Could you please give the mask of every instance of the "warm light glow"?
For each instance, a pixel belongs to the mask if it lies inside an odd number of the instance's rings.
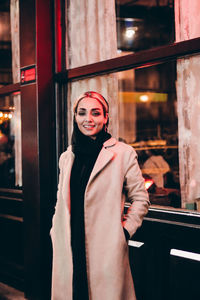
[[[163,93],[145,92],[119,92],[119,101],[123,103],[141,103],[141,101],[140,97],[145,95],[146,96],[148,97],[148,102],[167,102],[168,100],[168,94]]]
[[[127,39],[132,39],[135,34],[135,29],[133,28],[127,28],[125,34]]]
[[[139,99],[141,100],[139,101],[146,102],[150,99],[149,98],[148,95],[144,95],[146,94],[142,95],[141,95]]]
[[[0,114],[0,118],[1,124],[5,121],[9,120],[7,119],[12,119],[13,116],[11,112],[9,112],[5,113],[1,111]]]
[[[145,180],[145,187],[147,191],[150,187],[150,185],[151,187],[154,182],[153,180],[149,179],[147,180]]]

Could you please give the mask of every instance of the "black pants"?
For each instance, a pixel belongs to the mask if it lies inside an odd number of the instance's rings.
[[[75,242],[74,244],[78,244],[79,245],[74,245],[72,246],[73,258],[73,300],[89,300],[88,291],[88,284],[86,266],[85,244],[86,243],[81,242],[82,246],[81,248],[80,241],[80,239],[78,243]]]

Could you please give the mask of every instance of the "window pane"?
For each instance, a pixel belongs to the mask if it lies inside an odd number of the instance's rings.
[[[81,66],[112,58],[117,56],[116,22],[115,5],[115,1],[100,0],[72,0],[70,1],[65,1],[67,9],[66,12],[66,27],[68,31],[66,36],[67,54],[67,59],[66,64],[67,68],[72,68]]]
[[[148,49],[159,46],[168,44],[174,42],[174,1],[163,0],[161,1],[131,0],[133,1],[125,0],[116,0],[117,31],[117,40],[119,53],[121,50],[123,55],[132,52]]]
[[[90,90],[94,90],[100,92],[108,100],[110,108],[109,125],[108,131],[115,137],[124,142],[129,144],[134,147],[138,155],[138,160],[144,176],[149,183],[152,178],[153,183],[149,190],[152,205],[169,206],[167,207],[181,208],[181,202],[179,178],[178,143],[178,130],[176,85],[176,62],[169,62],[167,63],[146,68],[132,69],[125,71],[72,82],[68,86],[69,95],[68,100],[69,115],[68,116],[70,132],[68,132],[69,140],[69,144],[71,141],[72,113],[73,103],[78,96],[84,92]]]
[[[172,206],[177,208],[181,208],[181,202],[179,178],[178,143],[178,131],[177,106],[177,101],[175,84],[176,80],[176,62],[168,62],[168,63],[140,69],[124,71],[118,73],[119,98],[119,139],[133,146],[137,152],[140,166],[147,183],[152,184],[149,188],[151,203],[164,206]]]
[[[200,211],[200,175],[198,159],[200,155],[200,149],[198,141],[200,133],[199,94],[199,90],[198,83],[200,79],[198,69],[200,62],[200,55],[193,56],[149,67],[129,70],[118,73],[119,98],[119,139],[131,145],[136,149],[140,166],[148,184],[153,184],[148,188],[152,205],[156,205],[176,208],[180,210],[187,210]]]
[[[99,1],[95,0],[89,1],[88,0],[78,1],[66,1],[67,10],[66,11],[66,28],[69,30],[66,36],[67,54],[67,59],[66,64],[67,68],[73,68],[93,63],[142,50],[168,44],[174,42],[174,1],[162,0],[163,1],[127,0],[123,0],[109,1],[105,0]]]
[[[4,97],[0,97],[0,187],[7,188],[18,188],[22,186],[22,177],[21,154],[21,117],[20,100],[20,96],[19,92],[9,96]]]
[[[200,128],[200,116],[199,112],[200,108],[199,87],[200,73],[199,74],[200,55],[195,55],[190,57],[179,59],[177,63],[177,84],[176,82],[177,89],[178,111],[179,135],[179,146],[180,168],[180,179],[182,199],[182,206],[190,209],[196,209],[200,212],[200,170],[199,166],[200,148],[199,144]]]
[[[0,4],[0,87],[8,84],[15,83],[20,81],[19,66],[19,0],[3,0]]]
[[[12,64],[11,43],[11,37],[10,16],[10,1],[3,1],[3,2],[0,6],[0,83],[1,87],[3,85],[12,83]]]
[[[69,143],[71,142],[72,116],[72,111],[73,103],[77,97],[85,91],[92,90],[99,92],[107,99],[110,105],[110,121],[108,130],[112,135],[120,140],[133,146],[137,152],[138,156],[138,160],[147,184],[150,185],[148,189],[152,205],[154,206],[172,210],[200,212],[200,175],[198,159],[200,156],[199,137],[200,133],[199,94],[199,73],[200,55],[193,56],[148,67],[128,70],[115,73],[72,82],[68,84],[68,115]]]

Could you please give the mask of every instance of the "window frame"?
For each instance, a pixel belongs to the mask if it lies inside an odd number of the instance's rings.
[[[154,64],[157,64],[171,60],[176,59],[195,54],[200,53],[200,38],[196,38],[184,41],[170,44],[166,46],[157,47],[149,50],[145,50],[135,53],[126,55],[103,61],[74,68],[68,69],[65,71],[55,73],[55,81],[59,83],[67,83],[65,82],[80,80],[86,78],[95,76],[104,75],[110,73],[122,71],[134,68],[138,68],[147,67]]]
[[[19,91],[20,93],[20,84],[18,81],[18,83],[6,85],[0,88],[0,96],[5,96]]]

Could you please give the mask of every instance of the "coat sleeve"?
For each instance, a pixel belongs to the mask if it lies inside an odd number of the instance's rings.
[[[60,200],[61,202],[61,192],[62,186],[63,170],[63,165],[65,156],[65,152],[63,153],[62,153],[59,159],[59,178],[58,182],[57,195],[57,201],[56,205],[60,204],[59,203]]]
[[[144,183],[144,179],[141,172],[137,159],[137,155],[134,149],[131,149],[130,153],[128,157],[128,162],[126,162],[127,169],[126,169],[124,181],[124,191],[126,195],[126,200],[131,203],[126,215],[124,217],[123,222],[123,226],[129,233],[131,237],[142,224],[143,218],[147,214],[149,205],[150,205],[148,193],[146,190]]]
[[[60,201],[61,203],[61,188],[62,184],[61,180],[63,169],[62,171],[63,167],[64,153],[62,153],[59,159],[59,177],[57,191],[56,204],[55,202],[53,216],[54,218],[55,212],[56,211],[59,204]]]

